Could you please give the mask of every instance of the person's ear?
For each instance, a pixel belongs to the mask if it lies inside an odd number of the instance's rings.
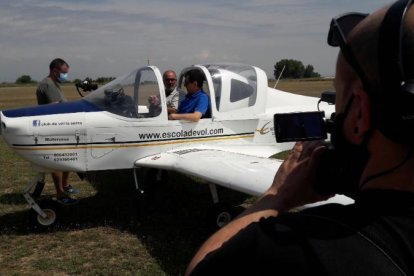
[[[354,96],[352,112],[352,132],[351,136],[353,141],[358,144],[362,142],[365,137],[365,135],[371,128],[372,119],[371,116],[371,106],[369,97],[367,93],[361,88],[355,88],[353,92]]]

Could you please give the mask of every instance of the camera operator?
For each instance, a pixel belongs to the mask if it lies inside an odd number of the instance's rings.
[[[196,253],[187,270],[187,274],[202,275],[408,275],[414,275],[414,158],[412,150],[414,142],[414,11],[410,1],[401,0],[370,15],[355,13],[349,13],[333,18],[328,36],[328,45],[340,47],[335,75],[336,104],[335,129],[331,135],[335,154],[343,159],[351,160],[351,166],[331,180],[332,185],[347,177],[349,194],[354,197],[355,203],[351,205],[328,204],[294,213],[286,212],[299,205],[327,199],[313,189],[317,183],[316,172],[324,155],[330,150],[320,142],[298,142],[278,171],[271,186],[254,205],[208,239]]]

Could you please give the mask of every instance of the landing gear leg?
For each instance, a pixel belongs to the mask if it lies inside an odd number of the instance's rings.
[[[133,169],[133,173],[135,185],[137,192],[138,190],[139,195],[140,195],[144,194],[144,190],[142,189],[141,188],[139,184],[137,173],[137,169],[139,168],[135,167]]]
[[[223,227],[230,222],[233,218],[233,213],[228,205],[219,201],[219,199],[217,189],[215,184],[209,183],[209,187],[213,202],[213,206],[210,215],[210,220],[212,225],[214,229],[218,229]]]
[[[145,216],[152,211],[150,211],[150,206],[152,206],[151,201],[148,197],[149,195],[148,191],[146,188],[144,189],[146,183],[141,183],[142,177],[138,177],[138,173],[142,174],[143,173],[141,169],[134,166],[133,171],[135,186],[137,192],[136,197],[134,200],[135,208],[136,206],[137,215],[141,216]]]
[[[59,207],[57,203],[52,200],[45,200],[41,202],[37,203],[33,197],[39,197],[44,188],[45,182],[45,173],[38,173],[38,174],[33,181],[29,183],[23,193],[25,199],[31,208],[30,212],[31,221],[36,225],[42,228],[53,226],[57,221],[58,217],[58,211]],[[34,193],[30,194],[32,190]]]

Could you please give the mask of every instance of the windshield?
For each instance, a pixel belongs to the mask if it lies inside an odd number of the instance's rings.
[[[134,106],[134,86],[137,70],[135,70],[130,73],[117,78],[116,79],[101,87],[89,95],[85,97],[85,100],[97,106],[103,110],[123,116],[128,117],[138,117],[137,116]]]
[[[150,68],[145,68],[143,69],[138,69],[119,77],[98,89],[86,97],[84,99],[105,111],[130,118],[147,118],[159,116],[162,110],[160,96],[160,91],[154,71]]]

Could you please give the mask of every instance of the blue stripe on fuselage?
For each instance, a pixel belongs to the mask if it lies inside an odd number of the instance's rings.
[[[79,100],[75,101],[58,103],[34,106],[23,108],[13,109],[2,111],[4,116],[9,117],[16,117],[35,116],[42,115],[63,114],[67,113],[90,112],[95,112],[103,110],[85,100]]]

